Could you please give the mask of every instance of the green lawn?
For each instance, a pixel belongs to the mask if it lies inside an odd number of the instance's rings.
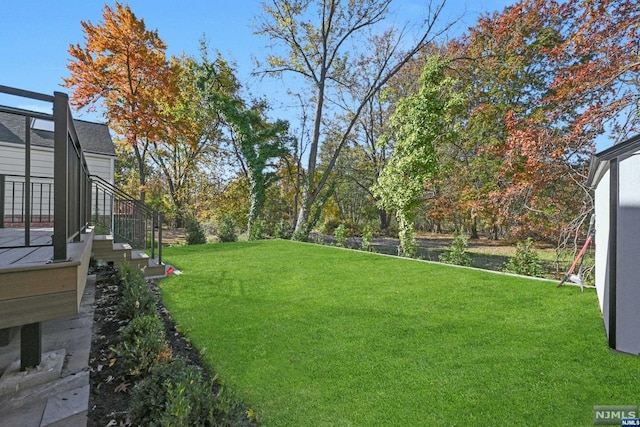
[[[640,357],[612,353],[607,346],[595,292],[574,287],[556,288],[556,282],[539,281],[289,241],[261,241],[166,248],[165,259],[184,273],[161,281],[162,298],[180,327],[203,353],[205,360],[235,394],[255,410],[263,425],[274,426],[542,425],[592,425],[594,405],[636,405],[640,403]]]

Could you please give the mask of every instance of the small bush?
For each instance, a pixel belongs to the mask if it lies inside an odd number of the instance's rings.
[[[197,220],[193,219],[187,222],[186,231],[186,244],[189,245],[202,244],[207,242],[206,236],[204,230],[201,225]]]
[[[153,368],[149,377],[137,384],[133,391],[129,411],[129,415],[133,425],[148,425],[185,427],[194,426],[211,426],[216,425],[216,405],[215,398],[211,392],[211,384],[206,384],[200,372],[195,367],[187,365],[181,358],[168,362],[159,364]]]
[[[275,238],[284,239],[290,239],[292,236],[292,232],[290,224],[285,220],[283,219],[279,221],[279,222],[275,224],[274,231],[274,236]]]
[[[132,276],[137,276],[141,274],[140,270],[131,264],[126,262],[118,269],[117,273],[117,277],[121,287],[125,283],[130,280]]]
[[[129,324],[122,328],[121,335],[122,340],[115,350],[118,362],[120,362],[129,375],[136,377],[145,374],[162,359],[168,359],[170,355],[164,332],[164,326],[158,315],[145,315],[134,318]]]
[[[225,216],[219,225],[218,230],[218,237],[221,242],[233,242],[237,241],[237,236],[235,226],[233,219],[229,216]]]
[[[250,240],[259,240],[264,238],[264,231],[266,227],[266,224],[264,220],[256,219],[251,226],[250,235]]]
[[[341,223],[339,219],[337,218],[332,218],[325,220],[325,221],[322,226],[322,232],[325,234],[329,235],[333,235],[336,229]]]
[[[292,240],[297,241],[304,242],[308,241],[308,238],[307,225],[303,223],[298,228],[298,230],[294,230],[293,234],[292,235]]]
[[[142,271],[139,270],[127,263],[121,267],[118,274],[120,279],[120,297],[117,309],[117,314],[120,319],[125,320],[131,320],[138,316],[156,314],[156,298],[148,287]]]
[[[444,253],[439,256],[439,260],[445,263],[464,266],[471,266],[472,262],[471,258],[466,251],[468,245],[468,241],[466,237],[460,234],[455,236],[453,241],[449,247]]]
[[[335,236],[337,246],[341,247],[345,247],[346,241],[346,229],[344,225],[340,224],[339,226],[335,228],[334,233],[334,238]]]
[[[361,249],[364,251],[371,252],[375,251],[372,245],[373,238],[373,234],[369,227],[367,226],[364,230],[362,236],[362,240]]]
[[[414,232],[413,225],[404,231],[399,231],[400,245],[398,248],[398,255],[401,256],[411,258],[416,258],[418,255],[418,244],[416,240],[415,230]]]
[[[543,269],[539,259],[538,255],[534,250],[532,246],[533,242],[531,238],[529,238],[524,242],[518,242],[517,245],[516,254],[505,264],[504,271],[506,272],[536,277],[543,277]]]

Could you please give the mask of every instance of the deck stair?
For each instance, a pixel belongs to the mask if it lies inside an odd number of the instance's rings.
[[[93,260],[105,262],[109,264],[113,263],[114,268],[118,268],[127,262],[143,270],[146,277],[152,277],[163,276],[165,273],[165,266],[156,260],[149,257],[144,251],[134,249],[128,243],[114,242],[113,235],[95,235],[93,242]]]

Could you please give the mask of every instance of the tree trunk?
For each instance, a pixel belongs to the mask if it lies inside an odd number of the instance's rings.
[[[248,171],[250,186],[250,208],[248,217],[247,232],[247,237],[249,241],[256,237],[259,238],[259,236],[253,236],[252,233],[254,225],[259,216],[265,201],[264,183],[260,180],[256,179],[256,175],[250,170]]]
[[[391,217],[385,209],[378,209],[379,221],[380,231],[383,235],[387,235],[391,220]]]
[[[312,205],[315,201],[316,190],[314,187],[317,158],[323,111],[325,87],[325,82],[327,69],[323,66],[321,70],[319,80],[317,84],[317,99],[313,132],[308,161],[307,176],[304,185],[300,209],[296,223],[295,232],[299,237],[303,232],[305,239],[309,235],[309,213]]]
[[[176,228],[185,228],[186,226],[186,219],[183,211],[182,210],[182,206],[180,206],[176,204],[176,211],[175,224]]]
[[[479,239],[479,237],[477,229],[477,218],[475,215],[472,219],[470,234],[470,239]]]
[[[146,194],[146,170],[144,160],[137,145],[134,145],[134,152],[136,156],[139,174],[139,199],[141,203],[145,204]]]
[[[309,212],[306,208],[305,199],[306,199],[303,194],[302,201],[298,214],[294,231],[294,237],[298,239],[305,240],[309,233],[308,228],[308,222]]]

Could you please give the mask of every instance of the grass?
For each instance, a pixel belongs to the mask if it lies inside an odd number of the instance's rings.
[[[185,273],[161,281],[162,298],[176,321],[227,386],[253,409],[265,426],[462,425],[592,425],[594,405],[637,405],[640,400],[640,358],[609,351],[595,293],[572,287],[557,288],[553,283],[289,241],[261,241],[166,248],[165,259]]]

